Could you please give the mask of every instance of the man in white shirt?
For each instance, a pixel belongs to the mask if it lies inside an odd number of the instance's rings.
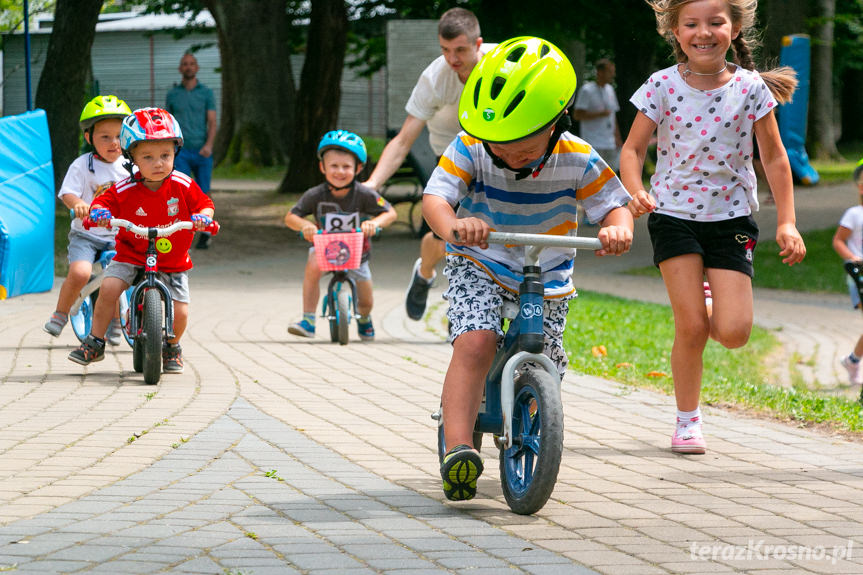
[[[443,14],[439,22],[438,32],[442,55],[434,60],[421,74],[405,107],[407,116],[399,132],[386,146],[374,170],[365,184],[377,190],[399,169],[424,126],[428,126],[430,147],[439,158],[460,130],[457,114],[459,99],[465,82],[478,61],[493,46],[483,45],[478,20],[471,11],[461,8],[452,8]],[[421,257],[415,262],[406,299],[407,314],[413,320],[421,319],[425,311],[428,292],[436,275],[435,268],[445,255],[445,243],[431,232],[427,232],[421,242]]]
[[[580,122],[580,137],[590,143],[611,168],[617,172],[619,168],[619,156],[622,142],[616,117],[620,107],[612,83],[616,73],[615,64],[608,59],[603,58],[596,62],[596,80],[584,84],[578,93],[574,107],[574,118]]]

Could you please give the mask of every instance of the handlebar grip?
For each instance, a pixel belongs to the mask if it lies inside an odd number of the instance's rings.
[[[97,226],[97,224],[91,220],[89,216],[87,216],[82,220],[82,224],[85,230],[88,230],[92,228]]]
[[[204,230],[214,236],[218,234],[220,230],[220,226],[218,222],[212,219],[211,223],[206,226]]]

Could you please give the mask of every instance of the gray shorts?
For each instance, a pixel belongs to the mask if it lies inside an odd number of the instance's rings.
[[[368,260],[362,262],[359,268],[351,270],[346,270],[348,275],[354,282],[365,281],[371,281],[372,279]],[[314,247],[309,247],[309,257],[315,258],[314,252]],[[325,274],[330,272],[321,272]]]
[[[447,255],[445,273],[449,280],[449,286],[443,297],[450,303],[447,314],[451,327],[451,341],[468,331],[487,330],[497,333],[499,339],[498,344],[502,344],[504,334],[501,325],[501,307],[505,300],[517,304],[518,295],[508,291],[499,285],[480,267],[469,259],[462,256]],[[568,359],[562,343],[569,301],[576,296],[572,295],[557,299],[544,299],[544,310],[543,329],[545,337],[543,353],[555,363],[561,376],[565,375]]]
[[[67,260],[69,264],[78,261],[85,261],[92,263],[96,261],[102,252],[115,249],[115,241],[112,239],[99,240],[90,235],[84,234],[79,231],[72,229],[68,235],[68,251]]]
[[[172,299],[177,302],[186,303],[190,303],[190,295],[188,283],[188,276],[187,272],[177,272],[173,273],[157,272],[157,278],[165,284],[170,290]],[[127,263],[119,262],[112,260],[105,272],[105,277],[112,277],[117,278],[130,285],[134,283],[139,271],[143,272],[143,266],[138,266]]]

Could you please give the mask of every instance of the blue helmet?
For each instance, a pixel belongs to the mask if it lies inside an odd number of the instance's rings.
[[[362,139],[357,135],[351,132],[344,130],[334,130],[326,133],[322,138],[317,149],[317,156],[321,160],[324,152],[334,148],[343,150],[355,155],[360,163],[365,164],[367,159],[367,154],[366,147]]]

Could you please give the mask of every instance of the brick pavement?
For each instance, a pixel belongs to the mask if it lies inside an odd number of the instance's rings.
[[[570,373],[564,383],[565,451],[559,480],[551,501],[533,518],[510,514],[501,494],[493,445],[483,449],[487,469],[475,501],[447,504],[440,492],[432,411],[436,406],[450,348],[441,340],[440,305],[422,322],[407,321],[402,310],[403,284],[417,245],[395,234],[379,243],[375,260],[377,341],[338,347],[322,339],[296,340],[284,328],[299,315],[300,251],[251,257],[230,266],[218,259],[218,247],[200,256],[192,280],[192,321],[184,341],[187,371],[150,388],[131,369],[131,352],[126,346],[110,351],[105,362],[83,369],[64,358],[76,341],[69,330],[55,341],[40,329],[57,293],[26,295],[0,304],[0,326],[6,342],[0,352],[0,570],[24,573],[379,573],[598,573],[611,574],[694,573],[863,573],[862,451],[859,443],[714,409],[707,410],[708,456],[674,457],[667,449],[672,398]],[[758,310],[773,307],[786,335],[796,315],[801,334],[831,322],[811,323],[833,305],[776,296],[766,304],[759,292]],[[610,284],[594,263],[584,264],[583,283]]]

